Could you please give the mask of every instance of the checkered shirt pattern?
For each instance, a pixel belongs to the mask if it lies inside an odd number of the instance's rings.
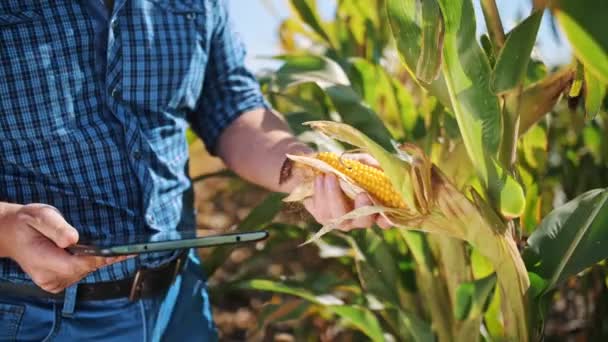
[[[245,50],[231,26],[225,3],[218,0],[117,0],[105,23],[105,45],[100,55],[96,35],[96,20],[85,2],[101,0],[74,1],[2,0],[0,4],[0,201],[16,203],[46,203],[58,208],[69,222],[78,229],[82,239],[93,238],[110,239],[115,236],[131,237],[138,233],[195,230],[192,189],[187,170],[189,156],[185,133],[189,126],[201,137],[210,151],[214,154],[219,134],[243,111],[268,106],[254,77],[244,66]],[[175,252],[143,255],[96,271],[81,281],[86,283],[115,280],[131,276],[139,266],[153,267],[174,258]],[[0,281],[30,282],[29,277],[10,259],[0,259]]]

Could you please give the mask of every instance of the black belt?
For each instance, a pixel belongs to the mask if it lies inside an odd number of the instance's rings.
[[[126,297],[133,301],[142,298],[146,298],[155,297],[166,292],[182,269],[187,260],[187,253],[183,253],[179,257],[168,263],[155,268],[140,268],[133,277],[115,281],[86,284],[79,284],[77,290],[77,301],[102,300],[113,299]],[[18,297],[30,297],[62,300],[64,297],[64,292],[54,294],[43,290],[35,285],[0,282],[0,293]]]

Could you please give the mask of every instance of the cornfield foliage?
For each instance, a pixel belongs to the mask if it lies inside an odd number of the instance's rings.
[[[323,257],[344,271],[338,276],[331,268],[311,270],[309,275],[288,281],[246,275],[232,281],[232,289],[283,294],[297,300],[268,305],[260,318],[260,329],[271,321],[307,319],[312,315],[327,320],[336,320],[338,325],[374,341],[534,341],[542,338],[548,313],[562,283],[573,277],[587,277],[590,269],[601,267],[608,254],[608,113],[608,34],[602,21],[608,18],[608,3],[589,0],[532,0],[532,11],[508,32],[504,32],[495,0],[480,0],[485,23],[476,23],[472,0],[337,0],[334,19],[322,20],[314,0],[289,0],[292,15],[280,25],[279,36],[284,54],[276,57],[283,66],[259,77],[267,98],[302,139],[322,151],[341,152],[357,148],[374,156],[407,206],[396,209],[377,204],[343,218],[382,211],[396,227],[388,230],[370,229],[345,234],[332,229],[339,220],[322,228],[311,222],[296,226],[272,220],[285,201],[284,195],[272,194],[239,225],[240,229],[270,228],[276,240],[297,238],[313,243]],[[564,33],[574,53],[572,63],[551,69],[533,54],[542,17],[547,17]],[[295,163],[340,174],[336,169],[303,156],[291,156]],[[206,265],[212,272],[228,251],[219,247]],[[286,200],[299,201],[311,192],[305,185]],[[357,192],[358,184],[342,174],[344,189]],[[304,340],[315,339],[305,328],[297,334]],[[476,25],[485,25],[488,34],[476,36]],[[263,252],[272,254],[272,242]]]

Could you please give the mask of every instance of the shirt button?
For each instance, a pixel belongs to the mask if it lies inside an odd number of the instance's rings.
[[[139,160],[141,159],[141,151],[139,150],[134,150],[132,154],[134,159]]]
[[[112,90],[111,95],[112,97],[116,99],[118,99],[120,95],[119,92],[118,87],[116,87]]]
[[[191,20],[193,20],[196,16],[196,14],[191,12],[186,14],[186,19]]]
[[[116,19],[112,19],[111,23],[111,27],[114,29],[116,29],[118,26],[118,21]]]

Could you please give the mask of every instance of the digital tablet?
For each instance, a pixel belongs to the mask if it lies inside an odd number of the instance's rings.
[[[84,238],[76,244],[67,248],[68,251],[75,255],[113,256],[139,254],[193,248],[199,248],[230,244],[234,244],[259,241],[268,238],[268,231],[259,231],[202,236],[197,236],[197,232],[184,232],[172,231],[146,235],[110,236],[94,239],[88,239]]]

